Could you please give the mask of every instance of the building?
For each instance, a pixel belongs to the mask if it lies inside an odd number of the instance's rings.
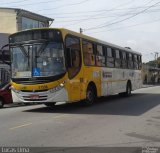
[[[1,19],[0,26],[0,33],[7,33],[11,34],[22,30],[34,28],[49,27],[50,25],[54,20],[54,19],[43,16],[32,12],[21,9],[13,8],[1,8],[0,6],[0,21]]]
[[[142,79],[144,84],[149,84],[160,83],[160,68],[154,67],[147,64],[143,64],[142,67]]]
[[[0,84],[6,82],[8,82],[10,78],[10,66],[2,62],[4,61],[8,61],[6,62],[10,61],[10,58],[9,51],[8,47],[5,47],[4,54],[5,55],[2,55],[1,48],[0,51]],[[8,44],[8,38],[9,34],[7,33],[0,33],[0,48],[2,47],[3,46],[7,44]]]
[[[51,23],[55,20],[54,19],[43,16],[38,14],[21,9],[13,8],[1,8],[0,6],[0,48],[4,45],[8,43],[8,36],[13,33],[27,29],[36,28],[49,27]]]
[[[13,8],[1,8],[0,6],[0,84],[9,80],[10,72],[10,66],[4,63],[7,61],[7,62],[11,60],[10,59],[9,51],[8,47],[5,47],[3,50],[4,55],[2,55],[2,51],[1,49],[4,45],[8,44],[8,36],[13,33],[27,29],[36,28],[49,27],[52,23],[55,20],[32,12],[21,9]]]
[[[54,19],[43,16],[38,14],[21,9],[13,8],[1,8],[0,6],[0,49],[3,45],[8,44],[8,36],[13,33],[27,29],[36,28],[49,27],[51,23],[55,20]],[[7,51],[7,48],[6,49]]]
[[[8,38],[9,34],[7,33],[0,33],[0,64],[2,64],[3,60],[5,60],[9,61],[10,60],[9,55],[9,51],[8,47],[3,48],[5,49],[5,51],[4,53],[6,54],[3,56],[2,55],[1,49],[4,45],[8,44]]]
[[[8,43],[8,39],[9,33],[1,33],[0,31],[0,48]]]
[[[9,82],[10,78],[10,66],[6,64],[1,64],[0,62],[0,84],[7,82]]]

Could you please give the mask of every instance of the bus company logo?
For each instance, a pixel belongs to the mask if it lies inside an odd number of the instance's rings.
[[[158,148],[154,147],[142,147],[142,153],[158,153]]]
[[[103,78],[112,78],[112,72],[103,72]]]

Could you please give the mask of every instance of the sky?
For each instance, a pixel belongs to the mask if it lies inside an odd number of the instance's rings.
[[[124,47],[129,47],[133,50],[142,53],[142,62],[147,62],[155,59],[155,53],[158,52],[160,57],[160,0],[6,0],[0,0],[0,7],[4,7],[19,8],[23,9],[49,17],[55,19],[51,27],[66,28],[74,31],[79,32],[80,28],[84,29],[83,30],[83,34],[85,34],[107,42],[112,43]]]

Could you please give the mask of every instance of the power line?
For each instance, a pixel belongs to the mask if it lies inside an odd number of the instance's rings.
[[[135,13],[137,12],[125,13],[125,11],[123,15],[122,15],[115,13],[117,14],[112,13],[114,14],[110,14],[106,16],[105,14],[101,15],[103,14],[96,14],[92,15],[95,17],[87,16],[87,18],[83,18],[81,17],[84,17],[84,15],[76,16],[62,16],[58,17],[60,16],[56,17],[55,15],[55,18],[61,18],[59,19],[63,18],[61,19],[65,18],[65,19],[67,18],[67,20],[63,20],[57,21],[60,22],[70,22],[77,21],[81,21],[85,20],[84,21],[88,20],[97,19],[101,19],[111,17],[118,17],[116,16],[121,17],[131,15],[137,14]],[[150,10],[143,13],[149,14],[147,13],[155,13],[160,11],[160,9],[154,9]],[[2,16],[5,17],[12,17],[14,16],[4,15]],[[68,20],[69,18],[72,18],[73,19],[74,20]],[[73,18],[81,18],[83,19],[74,19]],[[43,14],[43,16],[45,15],[46,17],[46,14]]]
[[[82,18],[83,17],[85,16],[75,16],[69,17],[65,16],[67,17],[64,16],[60,17],[55,17],[57,16],[53,17],[57,19],[55,21],[58,21],[58,23],[71,22],[78,22],[76,23],[71,24],[69,25],[74,25],[78,23],[80,23],[80,21],[92,20],[96,20],[94,19],[98,20],[111,17],[122,17],[130,15],[132,15],[136,14],[136,12],[132,12],[130,13],[126,13],[122,15],[118,14],[111,14],[110,16],[110,14],[106,16],[104,13],[104,15],[96,14],[95,13],[94,17],[91,17],[89,16],[85,18]],[[151,10],[144,12],[145,14],[154,13],[160,12],[160,9],[153,9],[155,10]],[[1,15],[1,17],[14,17],[11,15]],[[63,18],[62,19],[64,18],[68,20],[59,20],[58,19],[59,19]],[[81,18],[83,19],[74,19],[72,18]],[[72,19],[74,20],[69,20],[70,19]],[[43,15],[44,17],[44,14]]]
[[[132,3],[134,1],[132,0],[130,1],[126,2],[128,3],[123,3],[115,7],[114,7],[111,9],[109,10],[113,10],[119,8],[119,7],[127,5]],[[79,20],[78,22],[74,23],[74,25],[85,21],[86,20],[90,20],[92,18],[93,19],[94,18],[95,20],[95,15],[94,15],[93,15],[89,17],[84,20]],[[104,13],[99,13],[101,14],[97,14],[96,17],[98,15],[102,15]],[[71,25],[70,23],[69,27]],[[67,26],[67,25],[66,24],[66,26]]]
[[[98,26],[86,29],[84,30],[87,31],[97,29],[102,28],[116,24],[130,19],[138,15],[143,13],[149,9],[155,6],[160,3],[160,1],[154,4],[139,12],[131,16],[121,20],[113,22],[109,24],[107,24],[103,26]]]
[[[77,3],[72,3],[59,6],[52,8],[50,8],[38,10],[36,11],[42,11],[46,10],[46,11],[50,10],[54,9],[52,10],[58,9],[63,7],[70,6],[79,5],[87,2],[91,0],[84,0],[82,1],[81,1]]]
[[[35,11],[37,12],[38,11],[42,11],[46,10],[46,11],[54,9],[54,10],[57,9],[68,6],[72,6],[77,5],[84,3],[88,2],[86,1],[91,1],[89,0],[85,0],[75,3],[71,3],[63,5],[58,6],[53,8],[49,8],[38,10]],[[33,3],[18,5],[13,5],[15,6],[12,5],[11,7],[15,7],[30,6],[30,5],[34,6],[35,3],[36,5],[46,3],[44,4],[57,1],[64,1],[62,0],[53,0],[55,1],[51,0],[50,1],[40,2],[36,3],[38,2],[34,3]],[[19,3],[25,1],[28,1],[26,0],[22,0],[24,1],[13,2],[14,3]],[[8,4],[13,4],[11,3],[5,3]]]
[[[91,12],[105,12],[112,11],[121,10],[119,11],[123,10],[130,9],[136,10],[135,9],[143,8],[145,7],[140,7],[126,8],[122,9],[121,7],[121,9],[117,9],[118,7],[119,6],[116,7],[113,9],[114,8],[106,10],[90,11],[87,11],[83,13]],[[49,3],[54,1],[49,0],[51,1],[40,2],[37,4],[39,4],[44,3]],[[33,6],[34,3],[29,3],[31,4],[25,4],[25,7],[27,5],[31,5],[32,4]],[[89,19],[93,16],[90,16],[86,19],[85,17],[84,21],[85,20]],[[83,22],[83,19],[80,20],[76,20],[79,21],[81,22],[82,20]],[[22,1],[18,1],[14,3],[21,2],[22,2]],[[45,15],[52,15],[50,14],[42,14]],[[61,1],[59,0],[55,0],[54,2],[57,1]],[[67,18],[65,17],[58,17],[61,18]],[[124,3],[120,5],[126,5]],[[75,12],[71,13],[73,14],[77,13]],[[97,14],[96,16],[100,15],[102,14]],[[104,17],[99,17],[102,18],[106,18]],[[94,17],[95,19],[95,15],[93,15]],[[55,15],[57,14],[55,13],[54,13]],[[25,1],[27,0],[22,0]],[[76,12],[79,13],[81,12]],[[34,4],[36,4],[38,3],[36,3]],[[68,5],[70,5],[69,3]],[[65,14],[67,14],[66,12]],[[103,14],[105,13],[101,13]],[[61,22],[63,22],[62,20]],[[66,22],[65,20],[64,22]]]
[[[51,1],[46,1],[44,2],[44,1],[36,3],[23,4],[17,5],[12,6],[12,7],[16,7],[27,6],[33,5],[34,7],[34,4],[39,5],[39,4],[43,4],[44,3],[44,4],[48,3],[53,2],[53,0],[49,0]],[[55,2],[59,1],[58,2],[60,1],[64,1],[62,0],[54,0],[54,3]],[[21,1],[17,2],[13,2],[15,3],[19,3]],[[8,4],[12,4],[10,3],[5,3]],[[26,1],[28,0],[23,0]],[[23,2],[23,1],[22,0],[22,2]]]
[[[99,19],[97,20],[110,17],[117,17],[115,16],[121,17],[130,15],[134,15],[138,12],[128,12],[126,13],[121,15],[117,14],[115,15],[113,14],[109,16],[110,15],[104,16],[104,13],[101,14],[96,14],[92,16],[87,17],[87,18],[79,19],[67,20],[69,19],[66,20],[62,20],[57,22],[77,22],[69,25],[74,25],[87,20]],[[70,17],[57,17],[60,18],[72,18]],[[151,10],[150,12],[146,12],[146,13],[150,13],[151,11],[153,12],[153,10]],[[154,0],[152,0],[147,3],[147,4],[152,1]],[[98,16],[101,15],[102,15],[103,14],[103,16]],[[78,16],[79,18],[82,16]],[[160,11],[160,10],[156,10],[159,11]]]
[[[68,15],[71,14],[71,15],[76,14],[85,14],[86,16],[86,12],[88,15],[88,13],[101,12],[108,12],[121,11],[128,10],[132,10],[146,8],[149,6],[144,6],[146,7],[139,7],[125,8],[121,9],[123,8],[117,9],[102,9],[98,10],[86,11],[81,11],[83,12],[80,11],[76,12],[78,11],[74,12],[65,12],[61,13],[63,12],[59,13],[44,13],[44,15],[55,15],[68,14]],[[160,6],[160,5],[158,5],[155,7],[159,6]]]
[[[73,25],[78,24],[87,20],[100,19],[104,18],[108,18],[110,16],[106,16],[98,17],[98,18],[94,16],[100,15],[102,14],[96,14],[98,15],[93,15],[93,18],[92,16],[84,19],[75,20],[69,21],[70,20],[64,21],[61,22],[74,22],[76,23],[69,24],[64,26],[69,26]],[[115,8],[116,9],[120,7],[121,6],[123,6],[129,3],[134,2],[132,1],[130,2],[129,0],[129,2],[121,4],[109,10],[113,10],[113,12]],[[126,13],[125,11],[125,14],[119,15],[119,14],[117,15],[121,17],[130,15],[130,13],[135,14],[137,14],[131,11],[128,12]],[[144,5],[147,5],[153,1],[155,0],[151,0]],[[112,20],[114,21],[110,21],[110,22],[117,21],[117,19]],[[136,8],[134,8],[134,10],[138,8],[140,8],[138,7]],[[126,8],[129,9],[131,8]],[[75,22],[76,20],[77,22]],[[101,26],[100,24],[99,26]],[[122,11],[122,8],[121,9]],[[113,18],[113,15],[112,16]],[[118,18],[119,20],[119,17]]]
[[[87,3],[86,2],[91,0],[85,0],[81,1],[77,3],[72,3],[59,6],[54,8],[46,9],[36,10],[36,12],[39,11],[47,10],[56,9],[63,7],[70,6],[78,5],[83,3]],[[22,5],[12,6],[13,7],[24,6],[29,5],[33,5],[38,3],[29,3],[31,4],[26,4]],[[37,4],[42,3],[46,3],[44,4],[49,3],[54,1],[52,0],[52,1],[50,0],[51,1],[40,2]],[[58,1],[64,1],[62,0],[56,0],[53,2]],[[17,2],[21,2],[23,1],[19,1]],[[27,0],[23,0],[25,1]]]
[[[91,11],[75,12],[66,13],[65,11],[63,14],[68,14],[83,13],[81,14],[86,13],[84,14],[91,12],[106,12],[120,10],[124,10],[129,8],[117,9],[118,8],[120,7],[118,6],[116,7],[111,9],[105,10],[99,10],[95,11],[97,10],[93,11],[95,10]],[[36,3],[22,4],[22,5],[11,6],[11,7],[15,7],[26,6],[33,5],[34,7],[34,4],[38,5],[41,4],[46,3],[44,4],[52,2],[62,1],[64,0],[51,0],[49,1],[45,1],[44,3],[44,1]],[[29,0],[22,0],[20,1],[13,2],[7,3],[3,3],[6,4],[19,3],[24,2]],[[42,9],[37,11],[47,10],[48,11],[52,9],[56,9],[62,7],[62,5],[57,7],[49,9]],[[82,3],[86,1],[82,1],[82,2],[67,4],[68,5],[77,5]],[[48,13],[46,14],[42,14],[45,15],[56,15],[56,13]],[[130,2],[124,3],[119,6],[123,5],[123,6],[129,3],[133,2],[133,0]],[[130,8],[131,9],[144,8],[142,7],[137,7],[135,8]],[[63,5],[63,7],[65,6],[67,5]],[[85,0],[88,1],[90,0]],[[150,0],[152,1],[154,0]]]
[[[74,23],[66,25],[64,26],[69,26],[77,24],[81,22],[83,22],[87,20],[100,19],[104,18],[108,18],[109,16],[101,16],[103,17],[99,17],[87,18],[79,20],[78,19],[77,21],[79,21],[79,22]],[[138,13],[136,11],[135,13],[131,11],[126,13],[125,13],[121,15],[117,14],[115,17],[118,16],[118,20],[120,16],[121,17],[127,16],[131,14],[134,15]],[[111,24],[113,21],[117,21],[117,18],[111,21],[110,20]],[[73,21],[70,22],[74,22],[75,21],[77,20],[71,20]],[[152,0],[147,3],[147,4],[152,1],[154,0]],[[114,17],[113,15],[111,16],[109,17]],[[69,20],[65,21],[68,22],[69,22]],[[145,12],[143,13],[147,13],[149,12]],[[63,20],[62,22],[64,22]],[[104,25],[103,23],[102,25]],[[84,28],[83,30],[85,30]],[[159,9],[159,11],[160,11],[160,10]],[[59,22],[60,22],[60,21],[59,20]],[[99,26],[100,26],[100,25],[99,24]]]
[[[110,23],[107,22],[108,24],[106,25],[106,23],[104,23],[97,26],[95,28],[93,27],[94,29],[96,28],[102,28],[103,26],[109,26],[110,24],[112,24],[112,23],[114,24],[120,22],[124,21],[124,20],[127,20],[130,19],[131,17],[133,17],[137,15],[137,13],[139,14],[139,12],[138,12],[134,14],[132,16],[125,18],[125,19],[119,20],[117,21],[117,19],[114,20],[112,21],[110,21]],[[145,4],[146,5],[153,1],[153,0],[150,1]],[[129,13],[127,12],[127,13],[125,13],[126,14],[129,15],[129,14],[131,11],[129,11]],[[151,7],[149,6],[147,7],[146,9],[148,9],[148,7]],[[123,15],[119,17],[123,17]],[[137,8],[135,8],[135,11]],[[140,11],[141,12],[141,11]],[[90,29],[90,28],[89,29]],[[91,28],[92,29],[92,28]]]
[[[4,3],[0,3],[2,5],[11,4],[20,3],[28,1],[29,0],[22,0],[20,1],[10,2]]]
[[[112,31],[119,30],[121,29],[134,27],[146,24],[153,24],[151,23],[159,22],[160,20],[160,19],[155,20],[151,21],[138,24],[135,24],[133,25],[120,27],[107,30],[97,31],[99,32],[94,32],[94,35],[96,33],[100,33],[106,31],[104,32],[108,31]],[[86,33],[89,34],[91,33]]]
[[[69,17],[56,17],[59,18],[65,18],[66,19],[67,18],[67,20],[60,20],[57,22],[68,22],[83,21],[96,19],[100,19],[112,17],[118,17],[116,16],[121,17],[131,15],[136,14],[136,12],[134,12],[130,13],[124,14],[120,16],[119,14],[113,15],[115,14],[106,16],[105,15],[101,16],[99,16],[99,14],[93,16],[95,17],[90,17],[79,19],[68,20],[68,19],[73,18],[80,18],[84,16],[79,16]],[[155,13],[160,12],[160,9],[155,9],[157,10],[152,10],[147,12],[143,12],[147,14],[150,13]],[[76,24],[75,22],[74,24]]]

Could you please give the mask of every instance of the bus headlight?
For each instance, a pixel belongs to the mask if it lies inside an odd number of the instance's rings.
[[[61,83],[60,86],[63,87],[64,87],[64,83]]]
[[[56,87],[49,90],[50,93],[53,93],[60,90],[64,87],[64,83],[59,83],[61,84]]]
[[[20,91],[17,90],[12,86],[9,88],[15,92],[15,93],[19,93]]]

